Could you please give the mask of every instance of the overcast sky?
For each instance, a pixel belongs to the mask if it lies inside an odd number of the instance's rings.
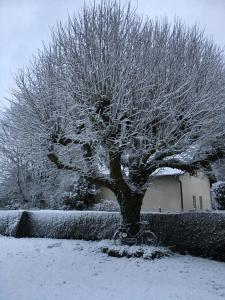
[[[9,95],[10,88],[13,87],[13,75],[18,69],[28,64],[33,54],[35,54],[36,50],[42,46],[42,41],[48,42],[50,38],[50,29],[60,20],[65,21],[68,15],[78,11],[82,6],[84,0],[0,0],[0,95],[0,102],[4,103],[4,97]],[[166,15],[170,20],[176,16],[180,17],[188,24],[194,24],[196,21],[202,29],[205,29],[206,34],[215,40],[216,43],[223,47],[225,46],[225,0],[134,0],[131,1],[141,14],[148,15],[152,17]]]

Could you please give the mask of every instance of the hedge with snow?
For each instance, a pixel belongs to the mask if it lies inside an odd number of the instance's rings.
[[[115,212],[74,211],[16,211],[0,211],[0,234],[18,237],[43,237],[50,238],[73,239],[95,240],[108,239],[112,238],[113,234],[118,227],[120,222],[120,214]],[[225,261],[225,212],[189,212],[187,213],[146,213],[142,214],[142,219],[149,221],[151,229],[158,237],[160,245],[169,247],[177,251],[205,257],[210,257]]]

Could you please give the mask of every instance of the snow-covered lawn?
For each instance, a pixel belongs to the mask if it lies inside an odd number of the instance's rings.
[[[63,240],[32,238],[17,239],[0,236],[0,300],[113,300],[155,300],[180,299],[203,300],[225,299],[225,263],[188,256],[175,255],[151,261],[140,258],[114,258],[100,252],[99,247],[99,242],[92,242],[76,240]]]

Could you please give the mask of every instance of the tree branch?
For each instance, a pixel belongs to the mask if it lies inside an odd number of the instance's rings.
[[[155,164],[154,164],[147,169],[147,170],[150,176],[155,170],[159,168],[163,168],[167,167],[176,168],[192,174],[197,173],[195,172],[201,168],[202,168],[210,172],[211,173],[212,171],[211,164],[219,159],[221,159],[225,157],[225,151],[222,149],[218,149],[212,153],[210,153],[203,158],[201,159],[195,160],[191,162],[183,162],[178,159],[163,160],[157,161],[156,159]],[[208,174],[211,183],[215,181],[215,176],[212,174]]]
[[[120,188],[119,189],[125,197],[129,197],[131,192],[129,187],[125,180],[124,181],[123,175],[121,169],[121,155],[119,154],[111,153],[110,151],[109,156],[109,160],[110,176],[113,180],[115,190],[116,189]]]
[[[80,173],[81,174],[82,174],[82,170],[75,166],[71,166],[64,164],[54,152],[49,152],[47,156],[48,156],[49,160],[55,164],[58,169],[65,170],[75,171]],[[113,186],[111,182],[108,179],[96,176],[96,175],[91,173],[88,175],[82,175],[83,177],[91,183],[100,186],[104,186],[112,190],[113,190]]]

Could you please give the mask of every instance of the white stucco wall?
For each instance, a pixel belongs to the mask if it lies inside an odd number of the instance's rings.
[[[175,177],[169,176],[160,176],[151,181],[149,189],[147,190],[143,200],[142,211],[152,211],[156,210],[160,207],[166,210],[180,210],[181,208],[180,195],[180,191],[179,184]],[[100,191],[97,195],[97,199],[99,200],[103,199],[112,200],[116,201],[116,197],[112,191],[105,187],[100,187]]]
[[[99,201],[104,199],[108,200],[112,200],[116,201],[116,197],[114,193],[109,189],[106,187],[100,187],[99,192],[96,196],[96,199]]]
[[[197,209],[200,209],[199,197],[202,196],[203,209],[211,209],[210,184],[207,176],[204,176],[201,172],[196,176],[191,176],[188,174],[180,175],[179,177],[173,176],[157,176],[151,180],[149,188],[146,192],[143,200],[142,211],[151,211],[158,210],[159,206],[164,211],[181,211],[181,196],[180,185],[178,177],[182,183],[182,187],[183,199],[184,210],[194,209],[193,202],[193,196],[196,196],[196,201]],[[100,192],[97,196],[97,200],[103,199],[112,200],[116,201],[116,197],[112,191],[105,187],[101,187]]]
[[[197,176],[190,176],[189,174],[185,174],[179,177],[182,182],[183,193],[184,207],[185,210],[192,209],[194,209],[193,196],[195,196],[197,209],[200,209],[200,197],[202,197],[203,210],[204,209],[212,209],[211,205],[210,186],[209,178],[202,173],[200,171]]]
[[[146,192],[143,201],[142,210],[145,211],[158,210],[159,207],[164,209],[167,210],[180,210],[181,208],[180,192],[180,188],[178,180],[173,176],[158,176],[150,182],[150,186],[148,190]]]

